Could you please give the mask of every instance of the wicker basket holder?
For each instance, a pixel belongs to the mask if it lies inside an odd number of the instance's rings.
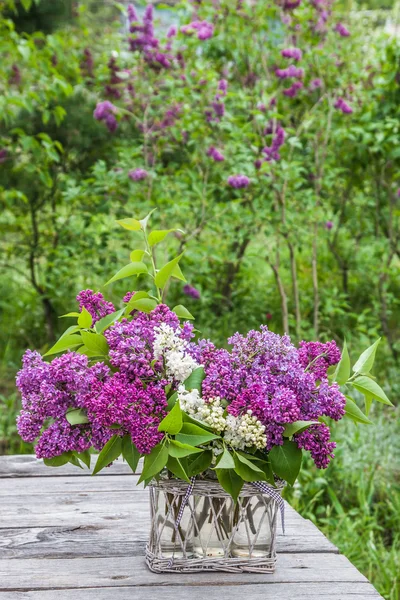
[[[229,494],[223,490],[217,481],[206,479],[196,479],[191,495],[186,500],[188,484],[180,480],[163,478],[150,484],[151,529],[149,542],[146,549],[146,562],[152,572],[187,572],[210,571],[271,573],[275,570],[276,558],[275,546],[276,538],[278,505],[274,499],[258,490],[251,484],[244,484],[236,505]],[[282,492],[283,485],[278,483],[276,491]]]

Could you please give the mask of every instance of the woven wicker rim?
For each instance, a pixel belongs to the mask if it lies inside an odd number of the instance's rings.
[[[207,496],[230,497],[229,493],[225,491],[217,481],[209,479],[196,479],[193,491],[193,495],[202,496]],[[157,481],[155,480],[149,483],[149,487],[157,488],[177,495],[185,495],[189,484],[183,480],[173,479],[161,479]],[[241,497],[249,497],[257,495],[261,495],[263,494],[250,483],[245,482],[239,495]],[[285,482],[278,481],[274,489],[278,492],[282,492],[285,486]]]

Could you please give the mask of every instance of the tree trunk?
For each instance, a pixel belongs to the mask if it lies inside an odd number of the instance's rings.
[[[287,243],[289,250],[290,256],[291,272],[293,293],[295,309],[296,329],[296,335],[299,340],[301,336],[301,313],[299,293],[297,274],[297,267],[295,254],[294,250],[293,245],[288,239]]]

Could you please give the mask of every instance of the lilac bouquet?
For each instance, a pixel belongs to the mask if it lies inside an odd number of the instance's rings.
[[[170,476],[189,482],[191,477],[205,475],[212,468],[222,487],[236,499],[244,482],[266,481],[273,486],[277,477],[293,484],[300,470],[303,450],[309,452],[317,468],[326,468],[333,456],[335,444],[330,438],[329,422],[348,417],[359,423],[370,423],[368,413],[372,399],[391,405],[385,393],[370,374],[379,340],[362,354],[352,369],[346,344],[341,353],[335,342],[301,342],[297,349],[289,338],[272,332],[265,326],[244,336],[237,333],[228,340],[231,349],[216,348],[209,340],[194,340],[193,317],[183,305],[170,309],[163,301],[170,278],[187,282],[179,266],[181,254],[160,268],[156,266],[156,247],[172,230],[147,230],[149,214],[144,220],[126,219],[118,222],[121,226],[142,236],[142,248],[131,253],[129,262],[106,284],[125,278],[146,275],[152,279],[152,290],[127,292],[118,308],[100,294],[86,289],[77,295],[80,310],[63,316],[78,319],[43,357],[38,352],[28,350],[23,357],[23,367],[17,375],[17,385],[22,395],[22,410],[18,418],[18,431],[26,442],[36,442],[36,455],[50,466],[90,464],[92,448],[100,452],[93,472],[97,472],[121,456],[135,472],[140,457],[145,457],[141,480],[147,483],[167,469]],[[348,394],[353,389],[365,395],[366,415]]]

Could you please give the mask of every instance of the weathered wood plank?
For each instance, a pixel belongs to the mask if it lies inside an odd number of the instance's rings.
[[[0,559],[49,558],[102,557],[110,556],[111,552],[115,556],[143,556],[148,532],[147,526],[139,529],[132,523],[131,527],[120,526],[116,528],[114,523],[97,527],[93,525],[67,528],[48,527],[44,528],[2,529],[0,533]],[[277,542],[277,553],[338,553],[337,548],[318,531],[309,533],[278,535]]]
[[[25,559],[22,565],[20,560],[0,560],[0,590],[29,590],[74,588],[144,586],[155,585],[160,586],[195,585],[220,585],[221,581],[229,582],[229,586],[267,583],[336,582],[354,582],[366,583],[366,579],[344,556],[335,554],[282,554],[279,558],[279,567],[273,574],[234,574],[208,573],[200,575],[195,573],[165,574],[154,574],[146,568],[143,556],[118,557],[67,559]]]
[[[32,455],[12,455],[1,457],[0,464],[0,478],[31,477],[49,477],[81,476],[87,475],[88,471],[81,469],[70,464],[55,468],[51,468],[44,465],[43,461],[37,459]],[[103,472],[110,476],[119,475],[131,475],[132,472],[128,465],[120,460],[118,460],[110,467],[105,469]],[[93,465],[96,458],[93,456]]]
[[[134,588],[128,587],[98,588],[38,591],[4,592],[0,594],[1,600],[123,600],[153,600],[161,598],[165,600],[176,600],[186,594],[193,600],[225,600],[228,596],[232,600],[243,600],[243,595],[252,600],[378,600],[382,598],[371,585],[366,583],[338,582],[334,584],[322,582],[293,583],[257,585],[250,582],[245,586],[229,585],[224,589],[221,584],[214,586],[191,586],[183,591],[183,588],[159,586],[138,587]]]

